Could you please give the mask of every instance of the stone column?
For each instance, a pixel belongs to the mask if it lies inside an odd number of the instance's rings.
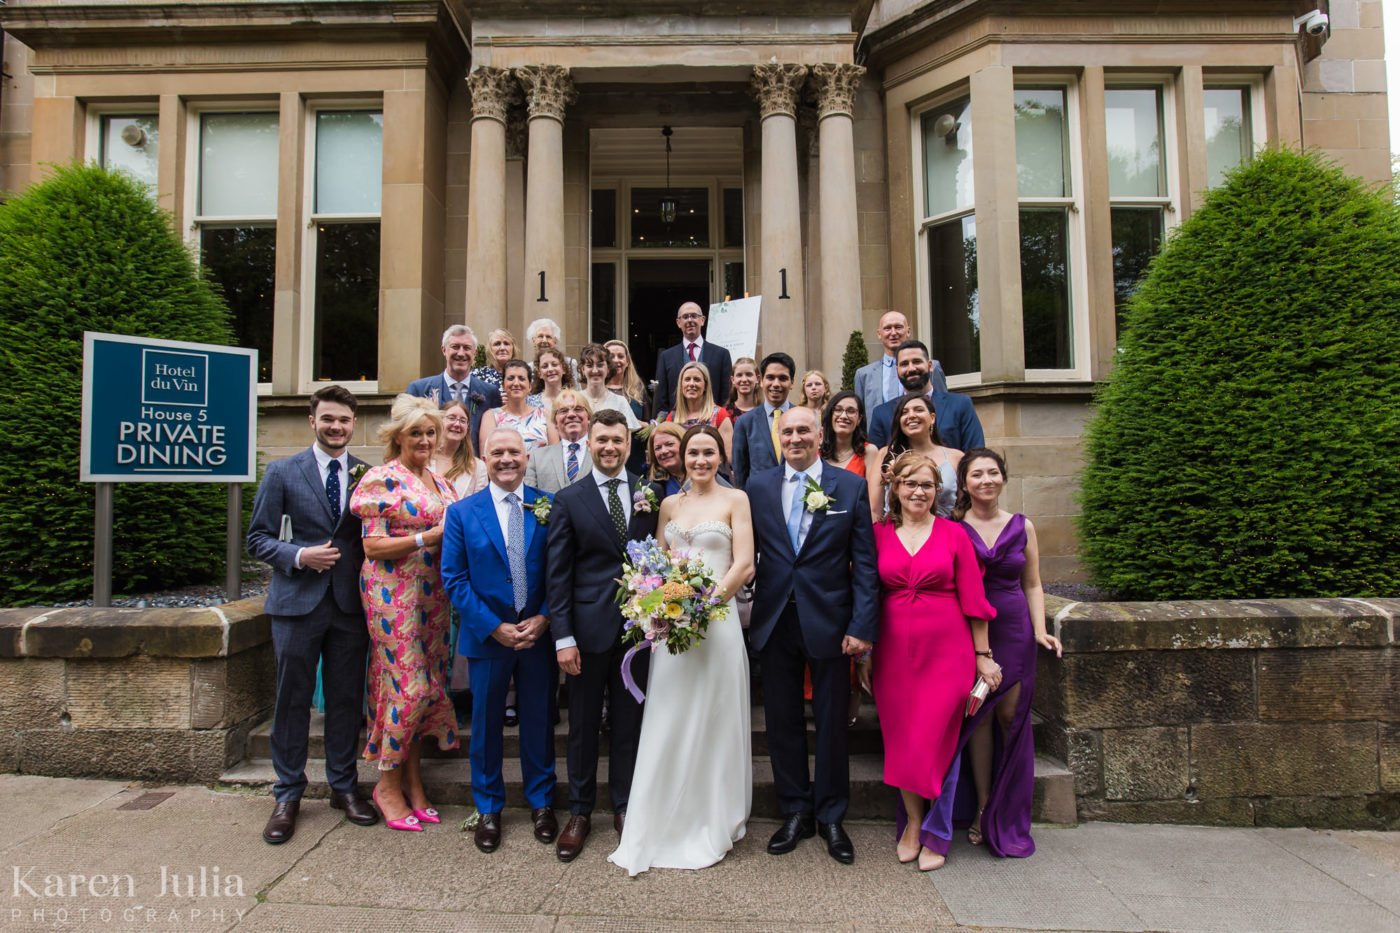
[[[578,98],[567,68],[555,65],[532,65],[518,68],[515,72],[525,92],[528,111],[528,152],[526,169],[525,258],[523,305],[525,321],[548,317],[562,323],[566,316],[565,287],[563,177],[563,122],[566,106]]]
[[[506,207],[503,195],[506,183],[506,130],[507,108],[520,91],[507,70],[483,67],[473,71],[467,79],[471,93],[472,108],[465,304],[467,321],[483,342],[490,330],[506,327]]]
[[[761,123],[761,297],[760,342],[763,354],[783,349],[795,356],[803,352],[798,345],[805,323],[805,307],[795,120],[798,94],[808,71],[805,65],[773,63],[754,66],[750,90],[759,103]],[[798,358],[799,375],[805,364]]]
[[[839,378],[845,346],[851,332],[861,328],[862,303],[852,115],[856,91],[866,68],[850,64],[820,63],[812,67],[812,77],[818,93],[820,236],[820,284],[823,333],[820,364],[830,378]]]

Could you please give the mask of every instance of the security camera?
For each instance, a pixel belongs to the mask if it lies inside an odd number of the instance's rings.
[[[1296,32],[1300,28],[1313,36],[1322,36],[1328,31],[1330,20],[1328,15],[1319,10],[1314,10],[1293,20],[1293,27]]]

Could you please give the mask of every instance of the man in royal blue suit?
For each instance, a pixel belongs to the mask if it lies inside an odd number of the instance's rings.
[[[708,368],[715,404],[723,406],[727,401],[731,386],[732,362],[730,352],[723,347],[707,342],[701,334],[706,318],[703,309],[695,302],[686,302],[678,309],[676,321],[683,337],[680,343],[659,353],[656,371],[657,386],[653,409],[656,416],[675,409],[680,371],[686,363],[693,361],[702,363]]]
[[[446,329],[442,337],[441,348],[447,366],[442,373],[421,378],[410,383],[404,392],[413,396],[431,398],[441,407],[454,400],[459,400],[467,404],[470,416],[470,436],[476,449],[480,450],[479,432],[481,419],[486,411],[501,405],[499,389],[471,375],[477,353],[477,341],[471,328],[463,324],[456,324]]]
[[[473,700],[470,744],[471,788],[479,816],[473,840],[480,851],[493,853],[501,843],[501,813],[505,800],[503,738],[507,687],[515,679],[520,723],[520,754],[526,799],[531,807],[535,838],[544,843],[553,843],[559,827],[551,807],[556,785],[553,728],[557,667],[545,613],[546,535],[536,504],[549,499],[523,483],[528,459],[520,433],[510,429],[496,429],[486,440],[483,453],[489,479],[488,488],[448,507],[442,542],[442,580],[461,618],[458,649],[468,659]]]
[[[781,415],[780,437],[785,464],[752,475],[746,488],[751,503],[757,560],[755,598],[748,637],[761,658],[767,735],[782,824],[769,841],[768,852],[777,855],[791,852],[800,840],[820,833],[831,857],[846,865],[854,861],[854,847],[841,825],[849,802],[849,768],[846,717],[850,686],[850,657],[868,652],[877,636],[878,582],[873,534],[865,481],[852,473],[822,464],[819,453],[823,432],[813,410],[798,407]],[[803,704],[803,667],[811,670],[816,738],[814,782],[810,776]]]
[[[927,397],[934,410],[935,427],[942,444],[965,452],[985,445],[984,433],[972,401],[965,396],[931,387],[931,363],[926,345],[916,340],[907,340],[899,346],[895,357],[898,375],[906,395],[921,395]],[[870,414],[868,436],[870,442],[882,448],[889,444],[892,433],[893,412],[898,398],[881,405]]]
[[[732,463],[735,487],[743,489],[750,474],[781,465],[781,449],[778,439],[778,418],[792,406],[788,398],[796,376],[796,365],[791,356],[782,352],[773,352],[764,357],[759,368],[764,402],[739,417],[734,428]]]

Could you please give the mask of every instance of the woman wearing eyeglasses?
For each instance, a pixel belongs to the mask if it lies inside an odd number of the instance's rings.
[[[928,457],[912,451],[899,455],[890,466],[891,518],[874,526],[881,594],[880,630],[870,665],[862,670],[862,679],[872,686],[885,747],[884,782],[899,790],[896,854],[900,862],[918,862],[919,870],[931,871],[944,866],[952,835],[949,808],[936,806],[941,797],[950,800],[960,775],[956,751],[967,699],[978,674],[994,689],[1002,676],[989,650],[988,623],[997,614],[985,595],[981,573],[971,541],[959,525],[934,513],[941,482],[938,466]]]

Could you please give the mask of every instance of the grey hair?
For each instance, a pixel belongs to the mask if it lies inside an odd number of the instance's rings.
[[[558,340],[562,341],[562,330],[558,323],[551,319],[547,318],[541,318],[531,322],[527,328],[525,338],[527,343],[533,344],[535,335],[543,328],[549,328]]]
[[[446,329],[442,335],[441,346],[445,348],[451,338],[457,336],[465,334],[471,338],[474,344],[479,342],[471,328],[464,324],[454,324]]]

